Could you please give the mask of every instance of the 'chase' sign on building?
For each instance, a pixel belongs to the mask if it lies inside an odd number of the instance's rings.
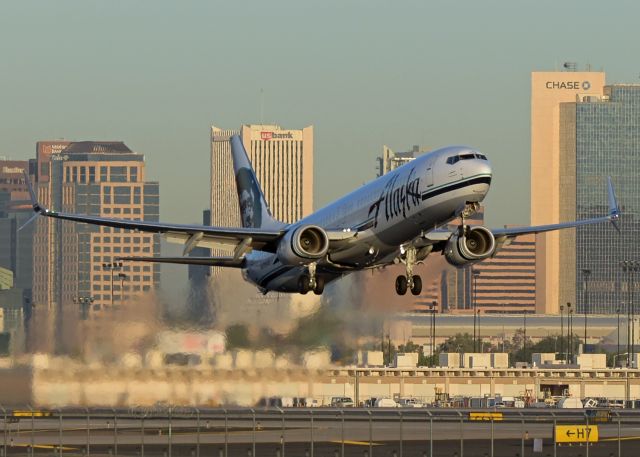
[[[556,89],[585,90],[589,90],[591,87],[591,83],[585,80],[581,82],[579,81],[547,81],[545,85],[547,89]]]

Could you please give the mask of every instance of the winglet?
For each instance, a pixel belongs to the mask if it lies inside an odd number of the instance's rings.
[[[612,224],[617,231],[620,232],[620,229],[618,223],[620,216],[621,212],[618,204],[615,192],[610,175],[607,179],[608,189],[609,216],[609,218]]]
[[[27,221],[18,228],[18,231],[22,231],[26,227],[32,223],[37,217],[45,211],[41,206],[37,200],[37,198],[28,175],[26,171],[23,171],[23,173],[26,185],[27,185],[34,213]]]
[[[34,212],[38,213],[42,213],[45,211],[39,203],[38,201],[31,182],[28,175],[26,171],[23,171],[24,178],[27,185],[30,196],[31,201]]]

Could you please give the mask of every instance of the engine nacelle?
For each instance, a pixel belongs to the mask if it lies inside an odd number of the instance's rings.
[[[309,225],[302,226],[288,232],[279,243],[277,251],[278,258],[283,264],[292,265],[305,265],[322,258],[326,255],[329,245],[329,240],[326,232],[320,226]]]
[[[480,226],[469,228],[464,236],[455,233],[449,240],[445,248],[444,253],[447,262],[458,267],[464,266],[470,263],[474,263],[489,257],[494,253],[496,243],[493,235],[491,231],[485,227]]]

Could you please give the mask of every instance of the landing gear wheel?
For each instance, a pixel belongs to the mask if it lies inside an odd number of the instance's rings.
[[[317,277],[316,279],[316,283],[314,288],[313,291],[316,295],[322,295],[324,288],[325,284],[325,280],[321,277]]]
[[[418,295],[421,293],[422,289],[422,281],[420,276],[415,274],[412,278],[411,293],[414,295]]]
[[[311,288],[310,285],[310,280],[309,276],[305,275],[301,275],[299,279],[298,280],[298,292],[301,294],[307,294]]]
[[[408,286],[408,282],[406,276],[402,275],[396,278],[395,288],[398,295],[405,295],[407,291]]]

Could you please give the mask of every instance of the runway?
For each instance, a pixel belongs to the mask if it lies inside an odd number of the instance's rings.
[[[6,418],[1,453],[8,455],[75,455],[192,457],[209,456],[325,456],[329,457],[398,456],[505,456],[526,455],[587,456],[587,447],[578,445],[554,446],[553,434],[554,424],[580,424],[580,412],[557,412],[554,417],[546,411],[523,410],[526,414],[506,413],[502,419],[491,422],[469,420],[469,410],[369,410],[355,409],[335,410],[316,409],[264,410],[174,410],[165,412],[144,410],[88,411],[54,411],[51,416]],[[588,456],[600,456],[640,454],[640,415],[623,413],[611,422],[598,424],[600,440],[589,447]],[[533,454],[534,442],[541,438],[543,453]]]

